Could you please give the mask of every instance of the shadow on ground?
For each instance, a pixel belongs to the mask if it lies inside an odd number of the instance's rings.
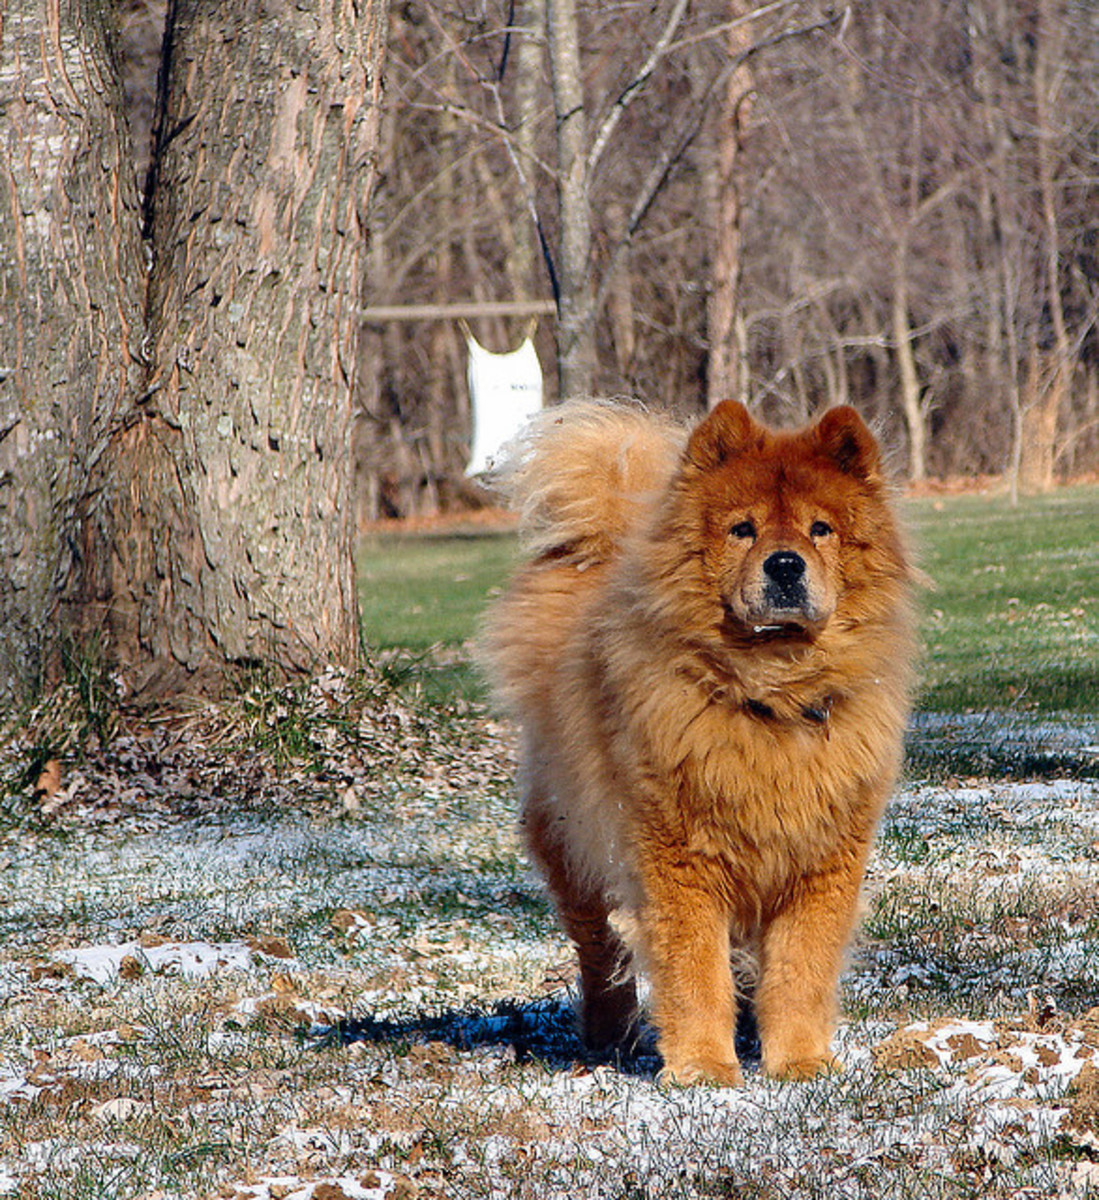
[[[1084,779],[1099,778],[1099,723],[1093,717],[1046,717],[1010,712],[988,711],[964,714],[914,713],[906,739],[907,769],[913,777],[931,779],[960,774],[1016,779],[1042,779],[1060,777]]]
[[[552,1070],[571,1070],[579,1066],[610,1065],[626,1074],[654,1077],[661,1065],[654,1028],[643,1021],[630,1051],[609,1056],[592,1055],[584,1046],[578,1034],[573,1002],[565,996],[530,1002],[504,1001],[487,1010],[473,1008],[445,1010],[436,1014],[423,1014],[407,1019],[376,1019],[369,1016],[351,1017],[323,1032],[316,1044],[318,1048],[359,1042],[393,1046],[441,1042],[463,1052],[492,1047],[510,1047],[517,1063],[536,1061]],[[742,1063],[749,1067],[758,1062],[760,1050],[753,1009],[746,1004],[741,1011],[736,1038],[737,1051]]]

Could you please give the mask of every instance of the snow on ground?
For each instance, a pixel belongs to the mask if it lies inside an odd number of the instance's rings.
[[[149,941],[136,940],[116,945],[94,946],[58,951],[54,957],[59,963],[71,965],[74,975],[105,984],[116,978],[137,975],[147,970],[157,973],[176,973],[192,978],[203,977],[219,970],[243,970],[253,965],[253,949],[241,942],[215,944],[203,941],[185,943],[153,940]]]
[[[570,1027],[571,955],[517,851],[509,793],[393,788],[348,818],[349,807],[160,819],[9,833],[0,842],[0,1002],[0,1193],[24,1196],[220,1196],[237,1200],[402,1200],[414,1196],[597,1196],[1084,1197],[1099,1180],[1099,784],[1087,779],[908,786],[893,805],[868,877],[866,922],[843,987],[847,1014],[834,1045],[845,1072],[806,1084],[774,1084],[751,1063],[742,1090],[658,1088],[651,1048],[618,1070],[585,1062]]]

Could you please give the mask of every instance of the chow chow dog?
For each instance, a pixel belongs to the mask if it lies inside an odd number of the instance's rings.
[[[487,613],[480,656],[498,698],[520,725],[524,836],[579,954],[582,1037],[596,1053],[628,1047],[637,1021],[636,969],[648,975],[664,1081],[737,1086],[743,1079],[734,1044],[738,997],[730,961],[749,952],[758,967],[753,1000],[766,1073],[799,1080],[836,1067],[829,1048],[836,1017],[838,980],[875,828],[900,767],[913,651],[910,568],[874,437],[853,407],[833,407],[806,429],[780,433],[760,425],[740,403],[724,401],[690,432],[637,407],[585,400],[546,410],[514,446],[498,480],[520,513],[530,557]]]

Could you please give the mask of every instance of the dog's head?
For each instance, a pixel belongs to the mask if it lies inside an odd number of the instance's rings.
[[[796,432],[773,432],[755,421],[742,404],[726,400],[691,433],[675,487],[677,508],[700,563],[705,588],[722,604],[726,619],[741,635],[754,637],[815,636],[832,620],[846,597],[879,568],[895,576],[904,569],[899,539],[888,510],[879,447],[856,410],[846,406],[829,409],[815,424]]]

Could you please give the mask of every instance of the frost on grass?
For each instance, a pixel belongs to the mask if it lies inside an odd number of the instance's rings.
[[[0,1194],[36,1197],[230,1197],[242,1200],[387,1200],[406,1197],[886,1197],[1084,1197],[1099,1181],[1099,785],[1070,778],[995,783],[978,779],[908,786],[891,807],[869,875],[864,926],[844,981],[845,1019],[835,1043],[845,1074],[808,1084],[775,1085],[750,1062],[743,1090],[661,1090],[650,1039],[632,1059],[612,1067],[586,1061],[572,1027],[573,961],[517,845],[507,732],[460,714],[434,725],[416,713],[397,718],[391,743],[363,743],[327,683],[309,764],[231,741],[206,762],[180,729],[129,729],[65,774],[37,817],[17,811],[0,836]]]

